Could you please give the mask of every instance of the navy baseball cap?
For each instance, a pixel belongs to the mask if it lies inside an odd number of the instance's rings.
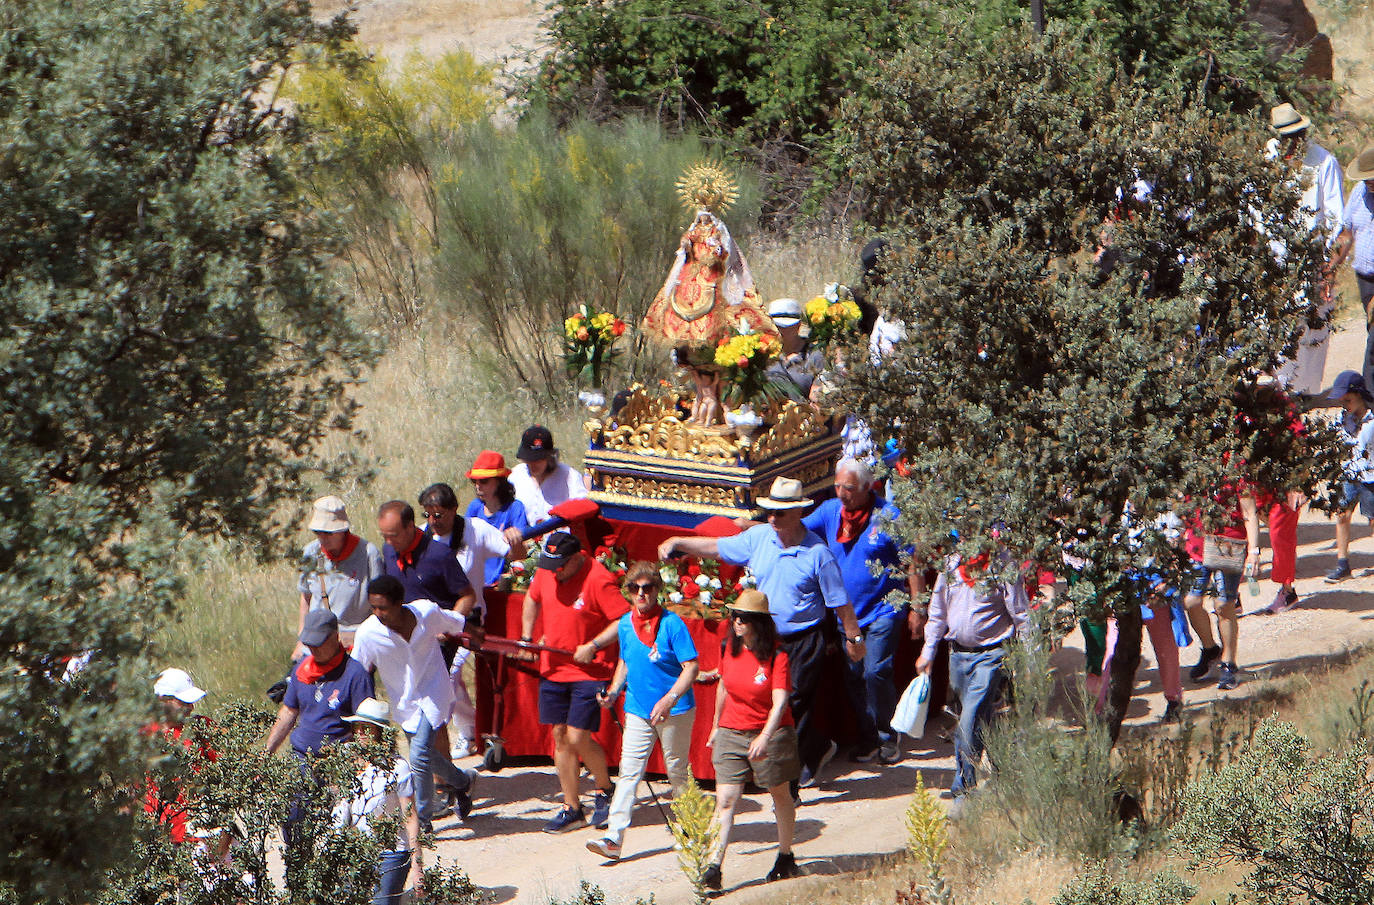
[[[1371,398],[1370,393],[1360,373],[1353,370],[1344,370],[1336,378],[1333,386],[1327,395],[1327,400],[1338,401],[1347,393],[1354,392],[1367,399]]]
[[[548,428],[541,425],[531,425],[523,434],[516,455],[517,460],[526,461],[547,458],[555,453],[552,435]]]
[[[565,565],[570,558],[582,550],[582,546],[576,537],[566,532],[555,532],[547,537],[543,544],[538,562],[538,567],[555,571]]]
[[[339,626],[337,618],[331,610],[322,608],[312,610],[307,613],[302,630],[299,636],[299,641],[308,646],[321,646],[338,631]]]

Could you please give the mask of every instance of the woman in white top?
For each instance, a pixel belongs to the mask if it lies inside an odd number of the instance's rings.
[[[374,832],[371,822],[400,815],[404,817],[404,832],[393,839],[391,847],[383,847],[378,871],[379,879],[372,905],[395,905],[400,902],[403,891],[408,885],[418,894],[421,888],[422,860],[419,844],[420,828],[419,812],[415,805],[411,768],[405,759],[396,757],[390,771],[377,768],[375,764],[363,762],[351,797],[340,802],[333,811],[335,825],[342,827],[352,826],[369,835]],[[356,713],[342,718],[355,725],[355,741],[377,742],[390,724],[388,704],[368,697],[359,704]]]
[[[550,431],[545,426],[533,425],[524,432],[516,457],[520,463],[511,471],[510,480],[515,489],[517,500],[523,504],[529,523],[534,524],[548,518],[550,508],[570,499],[587,497],[587,491],[582,473],[559,461]]]

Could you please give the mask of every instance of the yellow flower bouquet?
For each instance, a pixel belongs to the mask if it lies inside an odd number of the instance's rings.
[[[804,311],[811,331],[810,340],[813,344],[823,347],[828,347],[837,340],[842,342],[851,338],[855,332],[862,313],[848,288],[838,283],[831,283],[826,286],[823,294],[812,299],[805,304]]]
[[[604,311],[599,312],[584,303],[577,312],[564,321],[564,360],[568,375],[574,379],[584,375],[593,386],[603,386],[606,370],[615,355],[614,344],[626,332],[627,324],[610,312]]]
[[[767,368],[781,355],[782,348],[779,339],[772,335],[741,332],[722,338],[718,344],[714,354],[714,362],[721,369],[724,383],[722,398],[732,404],[750,403],[768,396],[771,382],[766,375]]]

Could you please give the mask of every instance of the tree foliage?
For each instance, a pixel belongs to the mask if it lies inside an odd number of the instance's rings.
[[[1271,719],[1262,723],[1253,741],[1236,763],[1198,780],[1187,790],[1184,816],[1175,829],[1175,838],[1192,859],[1193,866],[1241,863],[1250,870],[1241,883],[1248,901],[1261,905],[1284,905],[1301,901],[1353,905],[1374,900],[1374,795],[1368,739],[1328,755],[1317,755],[1292,725]]]
[[[344,315],[328,270],[333,244],[327,221],[306,201],[294,175],[311,148],[311,134],[272,101],[280,78],[303,45],[329,47],[347,32],[343,23],[316,24],[305,2],[230,0],[193,7],[179,0],[109,3],[20,0],[0,5],[0,192],[7,201],[0,234],[0,488],[0,592],[7,618],[0,627],[0,748],[0,888],[24,901],[90,901],[109,860],[128,850],[134,827],[125,805],[142,772],[144,745],[136,734],[148,709],[150,671],[143,658],[152,629],[171,612],[180,586],[168,563],[174,543],[185,533],[230,532],[265,549],[282,501],[303,496],[315,446],[330,430],[347,429],[352,411],[347,395],[367,352]],[[96,652],[76,681],[63,680],[65,662],[80,651]]]
[[[553,40],[531,84],[530,97],[562,117],[648,115],[675,129],[694,125],[752,151],[776,189],[794,194],[817,174],[810,166],[816,153],[828,154],[843,98],[881,95],[885,62],[905,49],[937,50],[950,38],[981,43],[990,55],[1007,33],[1021,30],[1029,14],[1029,0],[780,0],[743,4],[720,0],[619,0],[568,0],[554,5],[548,24]],[[1148,88],[1179,88],[1217,108],[1241,112],[1294,96],[1297,62],[1290,48],[1274,48],[1234,0],[1113,0],[1070,0],[1047,5],[1051,21],[1092,36],[1106,64],[1119,66]],[[831,179],[844,184],[842,163]]]
[[[1126,575],[1152,555],[1155,567],[1177,580],[1172,545],[1154,523],[1166,513],[1199,510],[1210,525],[1223,513],[1213,498],[1219,488],[1244,476],[1274,494],[1297,488],[1316,496],[1343,456],[1329,428],[1311,423],[1297,436],[1289,401],[1256,380],[1293,352],[1303,328],[1323,321],[1314,284],[1322,250],[1297,210],[1296,174],[1262,158],[1265,135],[1243,118],[1212,112],[1128,78],[1080,34],[1055,28],[1041,40],[1019,31],[989,45],[952,34],[944,47],[911,49],[882,68],[873,99],[847,105],[840,147],[850,173],[870,204],[871,222],[893,238],[879,302],[909,329],[892,357],[852,369],[844,392],[870,424],[894,425],[912,467],[911,479],[898,484],[906,531],[929,553],[954,548],[971,555],[997,545],[1054,568],[1065,549],[1087,562],[1073,599],[1131,614],[1137,596]],[[1130,201],[1137,177],[1154,184],[1146,202]]]
[[[383,323],[390,327],[412,326],[423,317],[434,290],[432,257],[438,241],[437,169],[446,155],[458,153],[470,130],[493,113],[497,104],[492,68],[478,64],[468,52],[456,49],[431,59],[413,51],[393,66],[381,57],[367,57],[350,45],[346,53],[316,56],[311,65],[300,69],[288,90],[307,120],[321,131],[328,153],[304,173],[315,197],[339,212],[347,240],[344,252],[350,266],[355,296],[376,312]]]

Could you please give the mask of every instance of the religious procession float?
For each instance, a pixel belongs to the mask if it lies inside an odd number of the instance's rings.
[[[755,502],[779,475],[801,480],[808,495],[827,495],[840,452],[842,419],[825,406],[818,393],[802,394],[776,368],[790,356],[778,331],[795,325],[816,354],[857,327],[861,311],[845,289],[834,284],[804,306],[789,299],[780,301],[795,307],[797,317],[770,317],[762,305],[748,264],[722,218],[738,195],[726,171],[714,164],[699,164],[678,180],[679,194],[693,217],[682,238],[667,277],[640,327],[651,344],[670,356],[691,390],[635,385],[608,406],[604,393],[583,393],[593,417],[584,424],[589,446],[583,463],[592,483],[591,497],[609,519],[691,529],[711,517],[760,517]],[[568,370],[584,375],[595,386],[625,326],[608,313],[582,309],[565,322]]]

